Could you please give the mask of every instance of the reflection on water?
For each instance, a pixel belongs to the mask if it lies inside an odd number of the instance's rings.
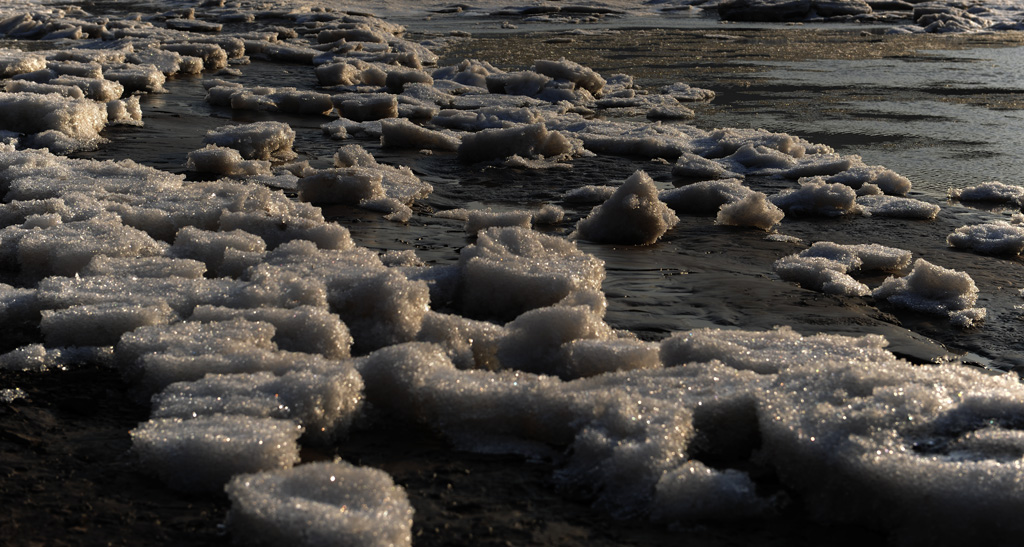
[[[1016,108],[1024,107],[1024,48],[983,49],[943,51],[916,58],[782,62],[764,62],[769,69],[751,80],[749,95],[785,84],[789,103],[820,104],[820,116],[811,117],[779,108],[758,116],[758,124],[768,129],[818,137],[821,142],[837,141],[836,149],[862,155],[868,162],[883,164],[913,179],[917,190],[941,197],[949,186],[964,186],[994,179],[1015,185],[1024,182],[1020,168],[1019,152],[1024,144],[1024,113]],[[847,144],[836,136],[862,137]],[[732,107],[742,111],[748,108],[733,102]]]

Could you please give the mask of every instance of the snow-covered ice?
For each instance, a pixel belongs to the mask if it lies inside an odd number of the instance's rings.
[[[600,243],[615,243],[639,245],[647,245],[655,242],[679,220],[666,204],[658,200],[658,191],[650,177],[644,171],[637,171],[623,182],[619,187],[604,203],[593,209],[589,215],[577,224],[575,236],[579,238]]]
[[[173,488],[188,491],[218,491],[234,475],[290,467],[299,461],[297,440],[303,429],[290,420],[219,414],[185,420],[178,418],[157,418],[144,423],[132,431],[133,446],[143,463],[158,471],[166,484]]]
[[[278,545],[282,542],[305,546],[316,546],[336,544],[373,547],[408,546],[412,544],[413,509],[403,489],[395,484],[386,472],[343,462],[306,463],[290,469],[238,475],[228,484],[226,490],[232,503],[227,525],[239,541],[254,545]]]
[[[908,275],[899,278],[891,277],[871,293],[877,299],[883,299],[893,304],[924,312],[949,316],[951,323],[964,328],[975,326],[984,320],[986,313],[985,308],[975,308],[978,290],[972,278],[967,273],[953,270],[932,264],[922,259],[917,259]]]
[[[858,272],[882,271],[897,272],[909,266],[912,255],[909,251],[875,244],[841,245],[830,242],[818,242],[803,251],[780,259],[773,264],[773,269],[782,279],[797,282],[802,286],[829,294],[836,294],[852,296],[864,296],[870,294],[870,289],[851,275]]]
[[[1019,255],[1024,249],[1024,227],[1004,221],[996,221],[991,223],[963,226],[958,228],[947,237],[947,241],[952,247],[971,250],[978,253],[988,254]]]

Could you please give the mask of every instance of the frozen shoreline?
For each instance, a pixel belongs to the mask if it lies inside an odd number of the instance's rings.
[[[395,27],[359,18],[366,56],[329,36],[353,32],[328,13],[284,11],[268,15],[310,31],[286,39],[287,31],[163,47],[186,36],[159,26],[200,28],[176,16],[127,23],[128,35],[162,63],[217,65],[217,49],[236,61],[228,72],[160,81],[126,52],[113,61],[86,50],[73,54],[118,66],[123,84],[144,90],[142,127],[117,130],[176,141],[145,127],[148,108],[164,118],[155,126],[172,128],[181,115],[197,122],[178,159],[208,144],[209,159],[194,155],[189,179],[136,164],[65,160],[51,154],[6,147],[4,252],[13,260],[3,290],[5,319],[23,326],[3,357],[5,369],[113,366],[146,392],[184,399],[195,421],[155,417],[134,431],[136,453],[174,487],[214,491],[234,473],[262,471],[261,484],[317,484],[319,471],[272,471],[310,460],[295,443],[339,454],[334,439],[384,431],[395,419],[415,423],[471,450],[523,452],[553,458],[557,483],[583,492],[599,511],[671,522],[792,517],[812,498],[828,508],[813,518],[876,528],[913,541],[927,541],[935,514],[945,519],[940,533],[963,534],[1021,503],[998,482],[1015,479],[1017,382],[958,365],[915,366],[894,357],[879,337],[810,336],[818,329],[849,334],[883,333],[897,354],[925,363],[943,352],[935,343],[901,328],[866,300],[822,295],[771,277],[771,263],[824,237],[898,245],[906,238],[948,233],[962,222],[941,216],[926,229],[910,228],[932,204],[900,197],[910,188],[897,175],[790,135],[745,130],[705,131],[683,124],[634,121],[645,112],[687,114],[673,94],[644,94],[631,80],[561,60],[510,73],[478,63],[434,72],[429,51],[395,36]],[[964,341],[1010,340],[1012,301],[989,296],[1005,265],[995,258],[976,276],[989,314],[980,328],[974,279],[921,261],[891,267],[912,284],[870,273],[842,286],[870,283],[876,297],[939,315],[900,314],[921,330]],[[890,251],[836,248],[829,255],[799,257],[815,279],[838,272],[858,276]],[[707,210],[676,204],[668,197],[682,172],[745,178],[740,195],[709,184]],[[571,205],[562,197],[587,181],[618,185],[628,178],[636,188],[611,195],[589,227],[576,224],[593,205]],[[265,494],[234,489],[236,519],[289,535],[285,506],[255,518],[244,505]],[[54,149],[87,149],[97,136],[73,133],[60,121],[47,133],[9,126]],[[294,397],[277,409],[255,396],[226,391],[229,384],[260,394],[269,370]],[[874,511],[858,513],[836,494],[855,485],[859,496],[901,513],[902,523]],[[615,233],[638,228],[640,247],[566,239],[574,227],[583,238],[613,241]],[[701,327],[769,327],[794,314],[803,337],[786,329],[749,333]],[[976,256],[924,247],[928,260],[975,266]],[[901,482],[866,477],[924,467],[951,485],[916,476]],[[324,52],[302,44],[315,35],[335,53],[316,74],[304,65]],[[70,61],[39,56],[21,72],[71,70]],[[902,504],[905,489],[940,500],[916,513]],[[407,534],[416,521],[386,520],[392,539]],[[263,122],[252,135],[226,128],[228,121]],[[355,120],[370,111],[419,123]],[[173,166],[173,156],[151,148],[149,164]],[[108,97],[106,109],[131,115],[131,104]],[[196,381],[206,372],[248,373],[223,380]],[[746,439],[716,432],[725,423],[738,424]],[[539,229],[492,228],[473,239],[478,227],[532,224]],[[761,232],[779,223],[778,209],[787,214],[774,240]],[[394,149],[396,141],[434,151],[420,154]],[[358,523],[325,524],[362,536]],[[226,410],[199,392],[234,400]],[[254,60],[222,48],[241,43]],[[349,117],[327,126],[332,108]],[[945,316],[973,331],[958,335]],[[406,503],[399,492],[379,504]],[[222,427],[237,441],[220,445]],[[988,509],[961,505],[964,496]],[[152,94],[163,86],[185,93]],[[612,121],[589,118],[595,108]],[[655,178],[632,174],[640,166]]]

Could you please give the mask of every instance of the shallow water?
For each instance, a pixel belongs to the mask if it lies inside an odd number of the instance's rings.
[[[1015,348],[1024,276],[1021,259],[983,257],[947,248],[944,237],[958,226],[1009,217],[1010,209],[979,210],[946,200],[946,190],[992,180],[1021,184],[1019,151],[1024,137],[1024,93],[1019,36],[1010,34],[995,40],[951,38],[946,43],[931,38],[883,37],[840,26],[823,29],[728,26],[726,37],[708,32],[640,31],[573,37],[570,42],[533,35],[482,37],[447,51],[441,65],[475,53],[501,66],[529,66],[528,58],[576,58],[606,74],[624,71],[652,89],[678,80],[717,91],[714,102],[694,105],[697,127],[756,127],[797,135],[890,168],[913,180],[912,197],[944,206],[937,220],[929,222],[864,218],[830,220],[786,218],[778,231],[812,242],[879,243],[913,250],[915,256],[970,273],[981,290],[980,303],[990,309],[986,326],[969,332],[953,331],[942,320],[896,310],[879,311],[862,299],[831,299],[776,280],[770,262],[795,250],[790,244],[762,242],[759,234],[710,225],[710,218],[686,218],[657,245],[628,251],[601,246],[582,246],[608,262],[609,321],[656,338],[656,333],[706,326],[766,327],[786,323],[804,332],[885,333],[896,351],[927,360],[918,345],[912,350],[902,346],[919,337],[893,324],[933,337],[957,351],[977,352],[971,359],[1005,369],[1024,365]],[[672,187],[667,165],[616,160],[647,171],[666,188]],[[594,181],[579,159],[572,171],[554,173],[552,178]],[[777,182],[748,180],[750,186],[773,194]],[[616,184],[621,173],[605,172],[598,183]],[[515,203],[521,196],[493,193],[494,201]],[[854,45],[843,52],[834,44],[848,41]],[[719,32],[721,24],[705,22]],[[702,284],[700,272],[711,278]]]
[[[678,81],[715,90],[719,96],[711,103],[694,105],[698,127],[760,127],[830,145],[843,154],[861,154],[867,163],[884,165],[913,180],[912,197],[944,206],[937,220],[930,222],[867,218],[835,219],[785,219],[777,231],[810,242],[824,240],[847,244],[876,243],[903,248],[944,267],[967,271],[982,291],[978,305],[989,308],[984,326],[964,332],[950,327],[944,319],[877,306],[868,298],[839,298],[808,291],[778,279],[770,267],[775,260],[803,249],[799,245],[765,241],[763,232],[714,226],[710,217],[686,217],[657,244],[640,248],[579,244],[607,263],[608,323],[653,340],[677,331],[703,327],[768,328],[785,323],[804,333],[885,334],[895,352],[918,361],[930,361],[948,352],[971,354],[969,360],[1002,369],[1024,366],[1016,348],[1024,274],[1021,259],[982,257],[946,247],[945,236],[961,225],[1008,217],[1009,210],[979,210],[946,201],[946,190],[993,179],[1020,185],[1018,149],[1024,136],[1024,113],[1014,108],[1024,97],[1024,88],[1011,86],[1021,50],[1017,45],[1013,34],[983,46],[916,53],[914,48],[945,44],[927,36],[916,44],[903,37],[888,39],[843,28],[729,27],[725,37],[702,30],[621,32],[545,41],[549,34],[521,33],[461,40],[442,52],[441,67],[474,56],[508,69],[531,65],[533,59],[570,57],[607,74],[623,71],[635,75],[639,84],[654,87]],[[357,141],[385,163],[408,165],[435,189],[430,197],[415,206],[417,215],[406,225],[389,222],[374,214],[348,208],[326,209],[327,216],[348,227],[359,244],[378,250],[413,249],[428,263],[454,263],[460,248],[472,242],[459,222],[431,217],[432,211],[458,207],[529,208],[552,202],[566,207],[566,221],[548,230],[566,236],[591,207],[561,203],[563,193],[585,184],[618,184],[637,169],[645,169],[663,190],[673,187],[669,164],[615,157],[577,158],[569,169],[530,170],[459,165],[448,153],[428,155],[381,149],[373,140],[330,141],[318,127],[331,119],[236,111],[206,105],[199,77],[169,80],[166,93],[143,97],[145,127],[108,131],[112,143],[84,157],[128,159],[182,173],[187,152],[200,148],[204,132],[227,123],[271,119],[288,122],[297,133],[294,149],[315,167],[327,167],[339,145]],[[247,85],[315,87],[315,78],[306,67],[254,62],[235,80]],[[861,58],[809,58],[819,45],[852,39]],[[747,178],[750,187],[772,194],[787,186],[774,180]],[[948,44],[973,46],[972,39],[951,38]],[[937,74],[952,74],[945,87]],[[865,280],[874,288],[883,279]]]
[[[801,103],[819,116],[800,116],[790,108],[757,112],[757,124],[773,130],[808,136],[824,143],[838,142],[836,149],[861,155],[869,162],[885,165],[914,180],[916,189],[941,198],[945,190],[997,179],[1010,184],[1021,184],[1018,152],[1024,144],[1024,48],[1012,47],[925,52],[920,58],[768,62],[766,72],[753,76],[750,88],[785,86],[786,104]],[[741,112],[723,116],[725,124],[741,116]],[[843,138],[862,142],[842,143]]]

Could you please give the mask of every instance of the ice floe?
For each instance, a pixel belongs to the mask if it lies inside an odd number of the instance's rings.
[[[260,418],[241,415],[213,415],[184,420],[177,418],[152,419],[132,431],[133,447],[143,462],[159,472],[166,483],[173,488],[188,491],[219,491],[231,477],[239,474],[290,467],[299,461],[297,440],[303,430],[292,421],[270,418]]]
[[[996,181],[991,181],[963,188],[950,188],[948,192],[949,197],[967,202],[984,202],[1005,203],[1024,208],[1024,186],[1009,185]]]
[[[964,328],[976,326],[983,321],[986,315],[986,309],[973,307],[977,300],[978,290],[973,280],[966,272],[956,271],[932,264],[922,259],[917,259],[908,275],[899,278],[891,277],[871,293],[876,298],[900,306],[923,312],[949,316],[950,320],[954,325]]]
[[[412,544],[413,509],[404,490],[383,471],[340,461],[309,463],[286,470],[237,475],[225,488],[232,503],[227,525],[237,539],[253,545],[276,545],[285,542],[306,546],[335,544],[360,545],[371,547],[408,546]]]
[[[780,259],[773,264],[773,269],[782,279],[797,282],[802,286],[829,294],[835,294],[851,296],[864,296],[870,294],[870,289],[850,275],[864,271],[882,271],[897,272],[909,266],[912,256],[909,251],[875,244],[843,245],[827,242],[817,242],[804,251]]]
[[[604,203],[593,209],[589,215],[578,223],[574,235],[581,239],[602,243],[615,243],[639,245],[647,245],[655,242],[679,220],[666,204],[658,199],[657,189],[650,177],[644,171],[637,171],[627,179]]]
[[[772,197],[770,201],[788,214],[795,215],[840,216],[861,214],[863,210],[856,200],[856,192],[848,186],[838,183],[829,183],[819,176],[801,181],[799,189],[793,190],[786,190]]]
[[[953,247],[970,250],[978,253],[985,254],[1019,255],[1024,249],[1024,226],[1004,221],[996,221],[989,223],[964,226],[958,228],[947,237],[947,243]]]

